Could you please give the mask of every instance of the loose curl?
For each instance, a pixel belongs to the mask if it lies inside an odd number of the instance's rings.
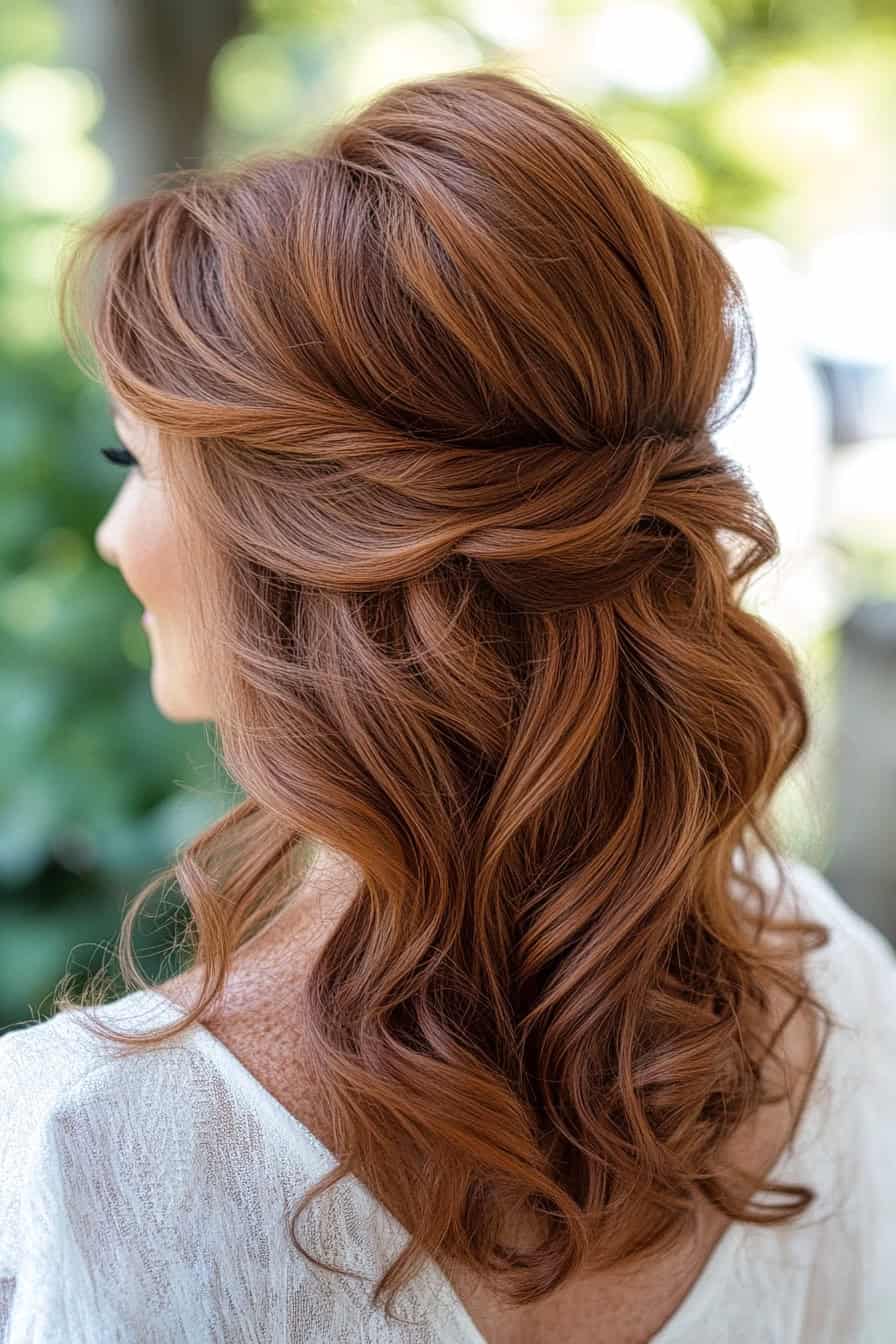
[[[246,795],[139,892],[122,925],[120,958],[128,988],[153,988],[134,964],[132,926],[151,892],[175,878],[190,908],[189,950],[204,979],[198,1001],[177,1023],[137,1037],[91,1021],[98,1034],[137,1048],[180,1036],[218,999],[234,955],[295,897],[296,858],[318,843],[350,857],[363,877],[303,985],[304,1065],[331,1114],[339,1165],[303,1196],[289,1229],[309,1201],[350,1172],[400,1221],[410,1240],[375,1287],[387,1306],[428,1255],[486,1274],[513,1305],[547,1296],[579,1268],[608,1269],[675,1243],[701,1195],[733,1220],[776,1224],[796,1217],[816,1195],[804,1186],[762,1185],[793,1200],[764,1206],[736,1193],[723,1142],[770,1097],[760,1067],[776,1045],[759,1031],[774,986],[831,1021],[804,977],[762,938],[773,930],[821,947],[824,925],[773,919],[749,861],[765,848],[784,880],[769,803],[808,736],[807,708],[793,651],[739,600],[748,577],[778,554],[778,534],[747,480],[711,439],[751,389],[756,348],[738,279],[705,232],[652,192],[608,137],[563,103],[505,72],[479,70],[395,86],[325,136],[314,153],[257,154],[228,169],[181,170],[83,228],[61,274],[60,312],[68,346],[80,362],[66,298],[71,289],[109,388],[158,432],[163,473],[195,583],[190,633],[212,685],[223,763]],[[527,1248],[502,1233],[533,1217],[544,1238]],[[749,371],[741,400],[719,414],[746,351]],[[77,1000],[58,990],[57,1009],[94,1005],[95,983]],[[757,903],[733,899],[735,879]]]

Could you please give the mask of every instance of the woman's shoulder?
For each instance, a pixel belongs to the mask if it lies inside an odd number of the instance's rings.
[[[114,1109],[129,1105],[159,1111],[168,1096],[184,1097],[185,1073],[192,1067],[201,1067],[201,1056],[188,1040],[127,1046],[89,1030],[86,1019],[95,1016],[100,1023],[137,1035],[170,1022],[170,1012],[156,994],[140,991],[92,1008],[67,1008],[46,1019],[17,1024],[0,1036],[0,1158],[8,1163],[10,1150],[36,1149],[53,1139],[71,1138],[70,1117],[81,1116],[84,1138],[92,1128],[101,1128]],[[180,1087],[165,1087],[180,1078]]]
[[[127,1065],[118,1055],[115,1044],[91,1033],[84,1027],[84,1012],[80,1009],[65,1009],[50,1017],[14,1024],[0,1036],[0,1098],[2,1102],[2,1122],[0,1126],[0,1155],[6,1154],[20,1142],[35,1141],[42,1127],[46,1125],[67,1099],[89,1088],[91,1078],[99,1082],[112,1069]],[[151,996],[131,995],[113,1004],[103,1005],[98,1015],[112,1023],[133,1018],[133,1009],[143,1006],[144,1012],[139,1017],[149,1025],[146,1010],[152,1011]]]
[[[242,1108],[247,1098],[235,1094],[231,1079],[202,1025],[193,1024],[175,1037],[156,1042],[138,1038],[175,1022],[185,1011],[155,990],[132,992],[119,999],[94,1006],[67,1008],[44,1020],[18,1025],[0,1037],[0,1158],[5,1151],[65,1146],[69,1160],[77,1147],[85,1152],[93,1145],[109,1156],[117,1136],[153,1133],[155,1147],[196,1141],[196,1130],[206,1125],[220,1134],[223,1112]],[[92,1030],[90,1020],[128,1034],[129,1040],[123,1043]]]
[[[87,1021],[90,1016],[113,1028],[135,1033],[153,1030],[170,1020],[170,1015],[155,993],[138,991],[111,1002],[89,1008],[79,1007],[66,1008],[49,1017],[14,1024],[0,1036],[0,1091],[4,1104],[4,1116],[8,1119],[11,1105],[34,1116],[51,1108],[72,1092],[90,1086],[90,1078],[100,1082],[109,1070],[130,1070],[135,1063],[152,1055],[154,1064],[164,1068],[161,1052],[141,1044],[139,1056],[117,1042],[89,1030]]]
[[[85,1024],[86,1011],[78,1007],[9,1031],[0,1040],[0,1278],[15,1278],[29,1257],[39,1264],[50,1251],[30,1244],[42,1226],[64,1241],[72,1213],[80,1263],[116,1239],[115,1227],[139,1227],[149,1217],[161,1241],[196,1227],[213,1206],[223,1216],[239,1185],[234,1174],[238,1167],[247,1189],[263,1200],[272,1180],[280,1179],[279,1152],[261,1109],[234,1087],[212,1052],[203,1048],[203,1034],[190,1029],[171,1040],[127,1046],[94,1034]],[[178,1011],[153,992],[140,991],[89,1010],[101,1023],[138,1035],[173,1021]],[[302,1153],[295,1143],[291,1153],[297,1180],[303,1172]]]
[[[23,1230],[29,1222],[51,1219],[51,1205],[64,1209],[72,1189],[83,1183],[85,1190],[108,1159],[105,1146],[123,1131],[120,1107],[144,1105],[151,1098],[154,1115],[164,1106],[161,1079],[166,1067],[163,1057],[121,1057],[115,1044],[85,1030],[82,1010],[62,1010],[49,1018],[17,1024],[0,1035],[0,1277],[13,1274],[22,1254]],[[106,1020],[149,1027],[153,1011],[152,997],[139,994],[102,1007],[98,1014]],[[121,1086],[122,1072],[127,1071],[127,1087]]]
[[[0,1036],[0,1227],[4,1222],[3,1194],[21,1183],[27,1173],[37,1185],[53,1171],[74,1187],[84,1183],[77,1200],[90,1198],[89,1184],[99,1170],[106,1170],[112,1189],[125,1180],[133,1188],[144,1176],[157,1183],[168,1172],[191,1170],[198,1179],[212,1169],[229,1144],[258,1157],[259,1171],[245,1169],[263,1185],[283,1163],[296,1175],[318,1175],[330,1165],[329,1155],[315,1146],[312,1135],[291,1120],[219,1040],[200,1023],[192,1023],[176,1036],[156,1042],[138,1039],[146,1033],[171,1025],[185,1015],[185,1008],[155,990],[138,991],[96,1007],[65,1009],[47,1020],[20,1026]],[[137,1038],[123,1043],[91,1031],[88,1018]]]
[[[861,1028],[868,1038],[875,1041],[882,1035],[888,1037],[891,1047],[896,1041],[896,1027],[891,1010],[896,1002],[896,949],[880,930],[850,905],[845,897],[817,867],[793,857],[785,857],[783,864],[787,882],[784,902],[775,910],[775,917],[796,917],[822,924],[827,931],[827,942],[811,951],[807,965],[809,977],[848,1029]]]
[[[807,862],[792,856],[784,856],[783,866],[799,905],[804,909],[812,911],[824,922],[829,921],[842,937],[859,942],[875,949],[876,954],[882,953],[886,962],[896,965],[896,951],[891,943],[879,929],[852,907],[823,871]]]

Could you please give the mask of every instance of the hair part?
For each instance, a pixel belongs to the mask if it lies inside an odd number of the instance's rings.
[[[307,1071],[328,1100],[340,1164],[303,1197],[291,1220],[345,1174],[355,1173],[411,1235],[374,1291],[390,1303],[427,1255],[487,1274],[513,1305],[540,1299],[584,1265],[605,1270],[673,1244],[692,1214],[697,1192],[736,1221],[778,1223],[797,1217],[815,1195],[804,1186],[763,1185],[791,1203],[759,1206],[738,1194],[721,1145],[768,1097],[760,1067],[775,1045],[756,1031],[775,986],[828,1019],[828,1010],[764,936],[777,930],[810,947],[827,942],[824,925],[771,918],[767,890],[745,870],[740,881],[757,906],[733,898],[734,857],[768,851],[784,879],[769,804],[808,736],[808,711],[795,659],[779,635],[740,604],[744,584],[778,553],[777,531],[743,473],[711,440],[753,386],[754,343],[739,279],[708,236],[648,188],[609,137],[565,104],[505,74],[481,70],[400,84],[327,133],[314,153],[257,154],[228,169],[181,170],[85,227],[64,267],[59,308],[70,349],[78,359],[69,293],[114,395],[158,428],[161,467],[195,583],[189,629],[211,678],[222,761],[246,797],[179,850],[175,861],[141,890],[124,919],[119,954],[127,988],[151,988],[132,957],[133,924],[151,894],[175,879],[191,912],[185,947],[204,977],[197,1003],[177,1024],[137,1037],[91,1021],[97,1033],[136,1048],[180,1036],[216,1001],[234,956],[294,898],[299,861],[318,843],[351,857],[363,877],[302,987]],[[544,1231],[532,1248],[503,1236],[525,1214]],[[749,376],[741,399],[722,415],[745,351]],[[98,981],[77,1002],[59,991],[56,1008],[97,1006]]]

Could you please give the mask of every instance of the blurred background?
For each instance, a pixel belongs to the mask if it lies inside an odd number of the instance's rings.
[[[94,551],[93,534],[122,478],[97,450],[115,438],[102,395],[63,351],[56,310],[56,268],[68,226],[149,188],[157,172],[226,161],[260,148],[306,148],[323,127],[401,79],[490,63],[572,101],[609,132],[656,191],[709,230],[744,279],[758,341],[757,377],[751,397],[716,442],[748,471],[780,531],[782,557],[751,587],[746,601],[783,632],[801,660],[814,715],[811,743],[778,792],[775,805],[789,850],[824,871],[849,903],[896,941],[896,211],[896,15],[891,0],[610,0],[363,0],[3,0],[0,4],[0,814],[0,1028],[42,1014],[61,975],[77,983],[106,960],[128,901],[186,839],[233,803],[233,787],[214,762],[208,726],[169,724],[151,698],[149,648],[136,599]],[[161,959],[172,931],[152,901],[137,936],[140,963],[151,978],[176,969]]]

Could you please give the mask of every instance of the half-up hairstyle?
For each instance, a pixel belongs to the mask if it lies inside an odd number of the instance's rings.
[[[97,1022],[92,1029],[130,1046],[176,1038],[217,1000],[234,955],[296,898],[296,857],[321,846],[351,859],[362,878],[302,984],[303,1067],[327,1102],[339,1165],[303,1196],[289,1230],[309,1200],[353,1173],[410,1234],[375,1290],[387,1305],[428,1256],[488,1276],[510,1304],[536,1301],[583,1267],[605,1270],[675,1243],[690,1221],[697,1193],[737,1221],[775,1223],[795,1218],[816,1195],[804,1186],[768,1184],[790,1202],[758,1205],[737,1190],[721,1145],[769,1097],[761,1067],[778,1037],[759,1032],[774,988],[830,1020],[788,948],[773,950],[765,933],[785,933],[807,948],[828,941],[824,925],[773,917],[751,861],[764,849],[785,882],[770,802],[808,737],[807,707],[793,650],[741,602],[746,581],[779,553],[777,531],[747,480],[711,437],[753,386],[754,342],[739,280],[706,233],[651,191],[612,140],[569,107],[508,74],[479,70],[395,86],[328,133],[313,153],[258,154],[226,169],[181,170],[82,228],[63,269],[59,313],[76,359],[69,291],[112,393],[157,430],[164,482],[195,581],[189,630],[210,679],[222,760],[245,798],[185,846],[127,910],[119,954],[129,988],[152,988],[133,962],[131,928],[149,893],[175,878],[190,910],[189,951],[204,980],[192,1011],[164,1029],[135,1037]],[[504,1235],[529,1218],[540,1231],[534,1246]],[[59,991],[58,1008],[94,1005],[93,988],[77,1001]],[[745,359],[744,393],[731,396]]]

